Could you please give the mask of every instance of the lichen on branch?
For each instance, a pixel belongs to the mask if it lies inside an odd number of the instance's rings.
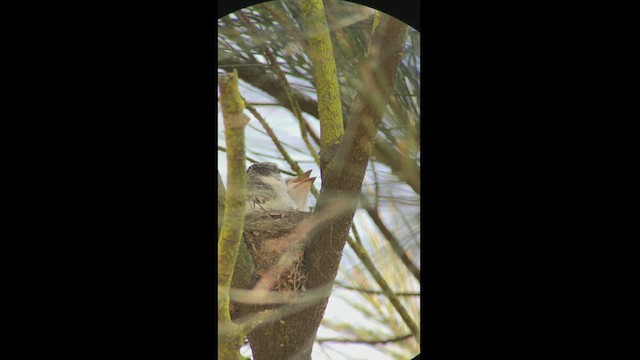
[[[334,54],[323,5],[321,0],[301,0],[301,9],[309,47],[309,55],[312,60],[318,101],[318,108],[321,130],[321,148],[323,149],[332,145],[336,145],[341,141],[344,131],[340,93]]]
[[[245,128],[248,122],[248,117],[243,114],[244,103],[238,91],[238,81],[237,72],[219,75],[220,101],[225,129],[224,129],[227,148],[227,187],[223,223],[218,244],[218,323],[220,331],[218,337],[218,358],[233,360],[242,359],[239,350],[245,334],[240,327],[231,322],[229,308],[229,294],[232,278],[238,255],[244,221],[246,198],[245,143]]]

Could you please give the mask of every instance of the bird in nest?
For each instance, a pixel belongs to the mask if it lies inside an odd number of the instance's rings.
[[[309,193],[312,185],[317,177],[310,177],[311,170],[308,171],[297,177],[286,180],[282,178],[280,171],[275,163],[265,162],[252,164],[247,170],[247,190],[248,200],[247,213],[261,209],[267,211],[286,211],[295,210],[309,212],[308,201]]]

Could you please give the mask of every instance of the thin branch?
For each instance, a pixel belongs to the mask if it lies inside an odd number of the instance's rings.
[[[388,144],[378,139],[375,143],[373,154],[376,160],[381,162],[390,167],[393,173],[400,179],[406,182],[418,194],[420,194],[420,170],[418,165],[413,162],[408,162],[406,156]],[[274,78],[267,76],[263,70],[252,68],[260,65],[258,64],[250,64],[249,69],[243,68],[244,64],[239,64],[237,60],[233,60],[219,59],[219,67],[229,67],[238,66],[238,72],[241,79],[274,97],[282,106],[293,112],[293,109],[286,98],[284,99],[279,94],[278,81]],[[314,117],[319,119],[319,115],[316,101],[307,97],[302,93],[295,91],[294,96],[302,111]],[[305,126],[307,130],[316,144],[320,143],[319,138],[305,118]],[[398,161],[398,159],[403,159],[403,161]]]
[[[362,244],[360,238],[359,234],[355,225],[355,222],[352,222],[351,229],[355,236],[356,241],[360,244]]]
[[[252,102],[251,101],[251,105],[258,106],[268,106],[281,107],[281,104],[280,104],[276,102],[270,103],[265,103],[255,102],[256,101]]]
[[[420,194],[420,169],[416,162],[411,162],[408,157],[397,149],[377,138],[373,152],[373,156],[379,161],[390,167],[393,174],[397,176],[399,179],[404,181],[418,194]]]
[[[418,342],[420,337],[420,330],[415,322],[408,313],[404,306],[400,302],[391,289],[386,281],[382,276],[371,259],[368,255],[365,248],[350,237],[347,237],[347,241],[358,257],[378,284],[405,323],[407,325]]]
[[[316,92],[318,100],[318,107],[321,130],[321,147],[323,151],[331,146],[338,146],[344,134],[344,127],[339,84],[333,47],[326,19],[323,3],[318,0],[301,0],[300,5],[302,16],[302,22],[305,28],[308,46],[307,53],[313,65],[313,71],[316,82]]]
[[[237,64],[226,64],[220,63],[216,66],[219,68],[234,68],[239,67],[237,68],[246,67],[267,67],[270,65],[268,64],[257,63]],[[281,104],[276,104],[279,105]]]
[[[290,166],[295,172],[294,174],[287,172],[286,173],[293,176],[300,175],[304,172],[296,161],[294,161],[285,149],[273,130],[259,112],[250,104],[245,100],[245,106],[254,116],[258,120],[265,130],[268,135],[271,139],[276,147]],[[318,191],[312,183],[311,192],[317,199]]]
[[[283,173],[292,176],[296,176],[301,174],[296,174],[296,173],[285,170],[279,170]],[[245,156],[245,157],[249,162],[253,163],[257,163],[261,162],[261,161],[254,159],[248,156]],[[219,151],[226,152],[226,148],[218,145],[217,147]]]
[[[391,144],[386,143],[378,139],[375,143],[373,154],[376,160],[390,166],[394,174],[411,186],[416,193],[420,195],[420,171],[415,159],[409,158]],[[239,67],[238,70],[240,78],[252,85],[264,91],[275,98],[281,105],[293,112],[293,108],[289,102],[287,95],[283,93],[281,85],[276,77],[264,71],[261,67],[269,66],[265,64],[256,64],[246,67]],[[305,112],[319,120],[318,103],[299,91],[291,90],[301,111]],[[302,38],[297,27],[287,17],[287,22],[278,17],[278,21],[285,29],[286,33],[296,39]],[[222,58],[218,60],[219,67],[240,66],[243,61],[239,54],[233,54],[227,58]],[[305,118],[305,127],[316,144],[320,143],[319,139]],[[327,7],[328,12],[327,16],[329,23],[333,22],[331,8]],[[269,9],[269,13],[273,16],[279,12]],[[406,96],[395,92],[393,96]],[[399,70],[404,71],[403,67],[408,65],[402,65]],[[355,58],[347,55],[347,59]],[[348,51],[353,46],[347,46]],[[304,43],[300,42],[301,45],[304,49]],[[336,27],[342,28],[342,25]]]
[[[382,291],[371,290],[367,289],[349,286],[345,284],[343,284],[337,281],[335,281],[335,285],[341,288],[360,292],[368,294],[382,295],[386,294]],[[420,296],[422,295],[418,292],[397,292],[393,294],[396,296]]]
[[[379,181],[378,174],[375,168],[375,162],[372,157],[370,161],[372,171],[374,179],[373,178],[375,193],[375,208],[379,208],[379,198],[380,194]]]
[[[318,153],[313,147],[308,138],[308,134],[304,119],[297,101],[286,77],[280,68],[274,55],[266,45],[261,45],[261,46],[266,57],[268,58],[272,68],[278,77],[282,84],[293,109],[294,114],[299,123],[302,137],[310,152],[318,165],[320,165],[320,161]],[[239,11],[237,13],[239,17],[245,24],[251,32],[254,35],[257,31],[243,12]]]
[[[276,292],[256,290],[232,289],[231,293],[236,302],[242,298],[250,299],[250,302],[256,303],[256,298],[261,298],[261,301],[269,303],[272,300],[286,305],[279,307],[274,311],[257,314],[253,313],[244,315],[234,320],[239,327],[248,333],[254,330],[258,325],[277,321],[285,318],[292,314],[300,312],[309,307],[325,299],[331,293],[331,286],[327,285],[319,288],[302,292],[290,292],[290,294],[295,294],[295,301],[282,301],[285,295],[281,293]],[[229,327],[223,327],[218,330],[224,332],[234,329]]]
[[[243,72],[242,68],[239,72],[239,77],[275,97],[279,102],[295,114],[294,107],[287,100],[290,94],[288,92],[283,98],[281,90],[281,85],[276,78],[270,76],[261,69],[247,69]],[[272,10],[269,6],[261,5],[260,7],[270,13],[284,29],[286,34],[296,39],[303,39],[298,29],[294,26],[289,18],[280,16],[280,13]],[[302,104],[301,108],[309,114],[308,108],[317,111],[317,106],[313,106],[309,107],[309,103],[314,101],[302,94],[292,92],[298,104]],[[308,122],[303,118],[305,127],[316,144],[320,145],[320,139]],[[224,59],[219,59],[218,67],[232,67],[239,63],[230,57],[231,61]],[[226,24],[232,29],[231,33],[239,37],[239,33],[231,22],[228,17],[225,17]],[[254,66],[272,66],[272,65],[259,63],[251,53],[250,49],[242,49],[251,56],[254,61]],[[242,17],[238,16],[250,29],[253,29],[246,16]],[[276,62],[273,64],[282,65],[290,65],[286,62]],[[257,44],[264,47],[264,40]],[[245,15],[238,11],[237,15]]]
[[[413,336],[413,334],[407,334],[402,336],[386,339],[369,339],[371,340],[363,339],[352,339],[330,338],[323,338],[315,340],[320,344],[326,342],[349,343],[358,343],[374,345],[379,344],[385,344],[391,342],[398,342],[406,340]]]
[[[299,152],[304,152],[301,149],[284,141],[279,140],[281,141],[280,142],[283,146]],[[249,123],[248,127],[254,130],[263,135],[268,135],[265,131]],[[262,156],[269,157],[269,155],[265,153],[266,154],[261,154]],[[275,158],[277,157],[272,157]]]
[[[286,95],[282,96],[281,85],[277,79],[269,74],[259,67],[271,66],[267,64],[247,64],[248,66],[241,65],[237,69],[241,79],[255,87],[267,93],[278,101],[280,105],[292,112],[294,111]],[[298,91],[294,91],[294,96],[302,111],[318,119],[319,117],[317,107],[317,102]],[[224,68],[227,67],[232,68],[240,65],[240,59],[218,59],[218,67]],[[315,143],[319,146],[320,142],[319,137],[305,118],[305,126]]]
[[[379,214],[378,210],[373,208],[365,196],[361,196],[361,200],[363,207],[384,236],[391,245],[393,250],[418,281],[420,281],[420,269],[414,264],[391,231],[386,227]]]
[[[251,162],[254,163],[261,162],[259,161],[254,159],[248,156],[245,156],[246,159]],[[217,148],[218,150],[223,152],[227,152],[227,149],[224,147],[218,145]]]

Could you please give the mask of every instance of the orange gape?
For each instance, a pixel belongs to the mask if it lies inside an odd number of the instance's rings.
[[[311,187],[316,178],[317,177],[309,177],[312,170],[309,170],[298,177],[287,181],[287,192],[292,199],[301,211],[309,212],[308,199]]]

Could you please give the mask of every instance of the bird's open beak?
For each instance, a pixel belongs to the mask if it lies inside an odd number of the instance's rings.
[[[288,181],[287,182],[287,192],[289,195],[298,206],[298,207],[304,211],[308,211],[307,202],[310,190],[314,181],[315,181],[316,177],[310,177],[311,169],[297,177]]]
[[[311,187],[316,178],[315,177],[311,177],[298,181],[294,181],[290,182],[287,186],[287,192],[300,209],[306,209],[302,211],[307,211],[307,202]]]
[[[305,188],[310,189],[312,185],[316,178],[317,177],[306,178],[308,179],[299,180],[295,180],[290,183],[289,186],[293,185],[293,188]]]
[[[288,181],[287,184],[290,186],[295,186],[295,183],[298,183],[310,180],[310,174],[312,171],[313,170],[308,170],[308,171],[304,173],[299,176]],[[312,183],[314,179],[315,181],[315,176],[311,182]]]
[[[317,177],[311,177],[309,178],[304,179],[300,179],[298,178],[293,180],[288,183],[287,186],[289,190],[300,190],[304,189],[307,193],[309,192],[312,185],[316,178]]]

